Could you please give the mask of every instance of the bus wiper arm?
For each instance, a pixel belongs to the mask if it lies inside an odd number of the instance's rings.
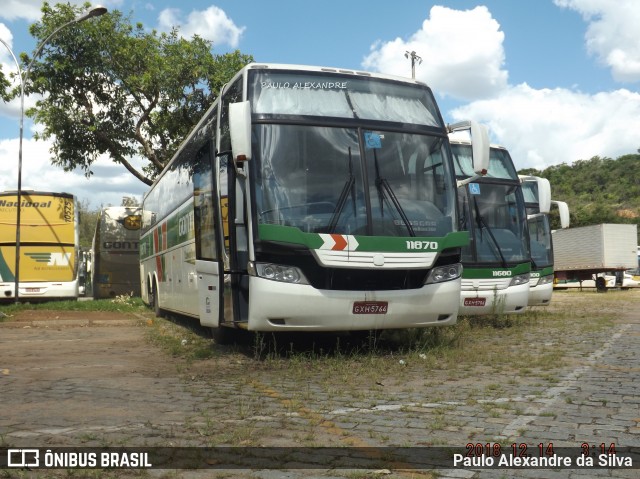
[[[376,176],[376,186],[379,192],[381,204],[383,203],[384,192],[386,191],[391,201],[400,215],[408,231],[410,236],[415,237],[416,235],[410,222],[400,203],[386,178],[380,176],[379,166],[377,156],[374,149],[374,156]]]
[[[503,267],[507,268],[507,263],[499,244],[496,239],[492,231],[492,230],[486,222],[484,218],[481,214],[476,200],[474,197],[474,206],[476,211],[476,215],[478,220],[478,225],[482,233],[482,227],[484,227],[489,235],[500,257]]]
[[[351,194],[353,201],[354,217],[356,213],[355,196],[354,185],[355,187],[355,180],[352,169],[352,162],[351,147],[348,148],[349,166],[349,176],[342,190],[328,226],[328,233],[334,233],[337,223],[346,203],[348,195]]]

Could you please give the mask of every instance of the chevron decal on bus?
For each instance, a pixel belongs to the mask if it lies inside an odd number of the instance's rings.
[[[353,235],[329,234],[319,234],[324,243],[317,249],[327,250],[340,251],[354,251],[358,248],[359,244]]]
[[[70,253],[50,252],[52,253],[32,253],[26,252],[24,255],[29,257],[34,261],[40,263],[45,263],[49,266],[69,266],[70,262]]]

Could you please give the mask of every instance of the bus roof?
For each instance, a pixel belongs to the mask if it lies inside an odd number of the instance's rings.
[[[318,66],[291,64],[269,63],[262,63],[252,62],[243,67],[234,77],[238,76],[243,70],[254,69],[292,70],[293,71],[305,71],[321,73],[335,73],[384,79],[409,83],[422,86],[428,86],[423,82],[407,77],[371,72],[360,70],[348,69],[333,67]]]

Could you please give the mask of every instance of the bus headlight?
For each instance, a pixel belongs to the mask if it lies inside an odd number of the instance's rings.
[[[515,286],[524,284],[529,283],[530,277],[530,273],[527,273],[523,274],[517,275],[512,278],[510,283],[509,286]]]
[[[275,281],[296,284],[308,284],[307,279],[299,268],[292,266],[288,266],[269,263],[256,263],[250,262],[248,266],[249,274],[258,277]]]
[[[542,285],[546,284],[553,283],[554,277],[554,276],[552,273],[551,275],[541,276],[538,281],[537,285]]]
[[[430,284],[443,282],[452,280],[456,279],[461,276],[463,267],[461,263],[456,263],[449,265],[443,266],[439,266],[432,269],[427,278],[424,284]]]

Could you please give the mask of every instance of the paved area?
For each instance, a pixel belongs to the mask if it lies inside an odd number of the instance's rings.
[[[591,446],[640,447],[640,291],[632,291],[590,306],[589,301],[597,296],[556,295],[552,311],[579,315],[571,331],[556,329],[549,317],[514,332],[496,328],[483,348],[459,347],[458,368],[451,368],[444,357],[428,364],[420,364],[423,355],[398,351],[379,356],[350,354],[340,361],[340,353],[334,353],[331,360],[315,359],[313,350],[287,358],[257,359],[247,352],[256,345],[221,347],[213,344],[214,355],[206,360],[189,360],[171,355],[149,339],[150,315],[96,319],[90,316],[0,323],[0,445],[7,447],[117,446],[200,447],[335,447],[376,448],[455,447],[464,452],[469,444],[514,446],[537,455],[539,445],[573,453],[585,442]],[[112,477],[245,477],[258,479],[328,477],[556,478],[574,479],[592,477],[635,478],[640,476],[640,457],[635,456],[634,468],[488,469],[473,466],[420,471],[395,460],[382,469],[333,469],[175,470],[119,471]],[[610,317],[606,326],[590,327],[595,318]],[[537,360],[548,355],[548,366],[541,367]],[[495,357],[482,355],[477,351],[493,351],[496,344]]]

